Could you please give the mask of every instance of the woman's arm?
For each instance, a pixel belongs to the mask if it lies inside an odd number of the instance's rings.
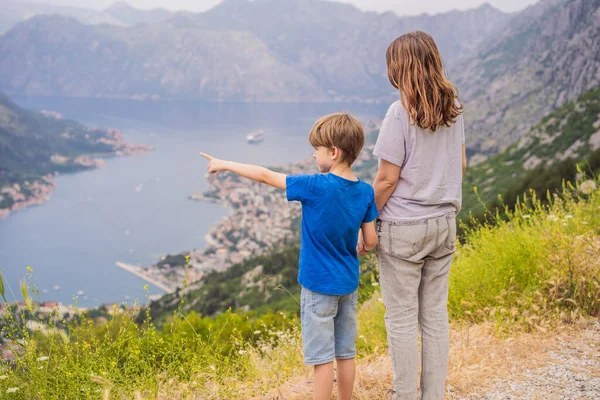
[[[463,177],[466,172],[467,168],[467,159],[466,150],[466,146],[464,143],[462,146],[462,171]]]
[[[223,160],[216,158],[204,153],[199,153],[205,158],[209,160],[207,168],[211,174],[222,171],[229,171],[241,176],[260,183],[264,183],[279,189],[286,190],[286,174],[278,173],[263,167]]]
[[[380,165],[373,185],[375,196],[375,202],[378,210],[382,209],[389,199],[396,187],[400,176],[400,167],[383,159],[380,159]]]
[[[375,222],[369,222],[367,223],[363,223],[359,231],[359,237],[357,247],[357,253],[362,256],[366,255],[370,251],[377,245],[378,239],[375,227]]]

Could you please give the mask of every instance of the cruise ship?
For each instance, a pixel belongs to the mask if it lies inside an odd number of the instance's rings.
[[[254,131],[247,135],[246,139],[249,144],[256,144],[260,143],[265,140],[264,139],[264,132],[261,128],[260,130]]]

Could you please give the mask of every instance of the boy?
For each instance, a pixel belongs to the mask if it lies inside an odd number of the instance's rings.
[[[245,177],[286,191],[288,201],[300,201],[302,205],[302,231],[298,282],[302,285],[301,302],[301,317],[303,349],[305,364],[314,365],[314,385],[313,400],[330,400],[333,389],[333,360],[337,359],[338,399],[351,400],[355,376],[355,364],[357,328],[357,292],[359,276],[359,263],[357,253],[372,250],[377,243],[377,236],[373,222],[378,215],[372,187],[358,179],[354,174],[351,167],[364,145],[364,134],[361,122],[344,112],[325,116],[318,120],[312,128],[308,140],[315,149],[313,155],[321,173],[312,175],[287,175],[274,172],[262,167],[221,160],[202,153],[209,161],[208,172],[230,171]],[[357,248],[359,232],[362,236],[361,247]]]

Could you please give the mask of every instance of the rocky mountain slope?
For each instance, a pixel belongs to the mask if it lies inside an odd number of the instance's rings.
[[[600,151],[600,85],[580,96],[576,101],[570,102],[545,117],[517,142],[502,152],[489,158],[483,162],[469,168],[465,176],[463,204],[466,210],[473,210],[478,203],[472,188],[477,186],[479,195],[486,204],[492,201],[500,194],[504,195],[512,187],[520,184],[527,175],[535,171],[549,170],[570,159],[576,162],[582,162],[595,152]],[[545,179],[538,173],[538,179]],[[560,183],[561,176],[556,177]],[[562,174],[557,170],[557,175]]]
[[[544,116],[590,89],[600,84],[600,0],[544,0],[513,17],[497,35],[493,35],[480,45],[473,56],[451,71],[461,91],[461,98],[466,104],[466,123],[468,130],[470,153],[492,154],[519,140],[535,124]],[[481,161],[485,157],[476,157],[473,162]]]

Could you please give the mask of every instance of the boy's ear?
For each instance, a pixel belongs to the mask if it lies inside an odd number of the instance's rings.
[[[331,155],[332,160],[335,160],[340,158],[341,156],[341,150],[335,146],[330,149]]]

